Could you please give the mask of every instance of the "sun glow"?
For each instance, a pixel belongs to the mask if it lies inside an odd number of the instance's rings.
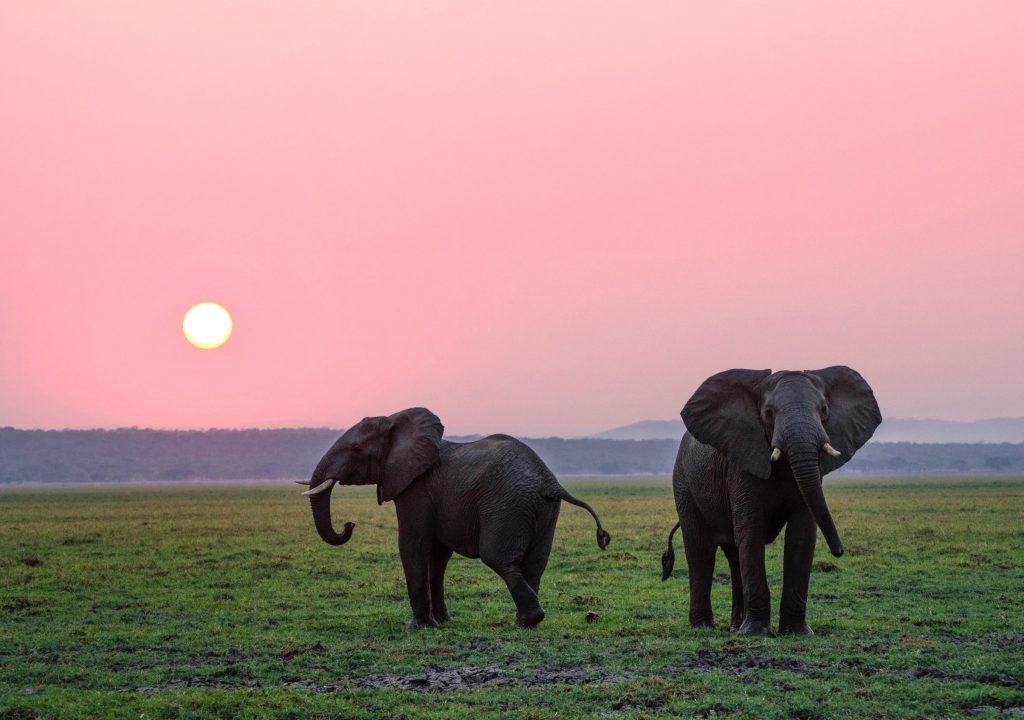
[[[225,308],[214,302],[203,302],[194,306],[185,314],[182,324],[182,329],[187,340],[196,347],[202,349],[214,349],[224,344],[230,337],[232,330],[232,318]]]

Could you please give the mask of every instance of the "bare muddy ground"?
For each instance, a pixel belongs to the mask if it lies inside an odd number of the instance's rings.
[[[606,673],[598,668],[581,665],[566,665],[559,667],[542,669],[526,675],[514,676],[495,666],[483,667],[445,668],[438,666],[429,666],[423,674],[411,675],[375,674],[352,680],[353,686],[361,688],[396,688],[429,692],[467,689],[475,687],[522,686],[530,687],[552,685],[614,684],[627,678]]]
[[[611,673],[594,664],[569,664],[515,672],[495,665],[483,666],[468,665],[452,667],[429,665],[422,672],[409,674],[373,673],[355,677],[338,678],[337,682],[324,683],[311,679],[296,679],[274,684],[276,688],[326,693],[343,692],[352,689],[375,689],[390,688],[426,693],[457,691],[480,688],[605,685],[640,679],[673,677],[684,672],[711,672],[737,675],[762,671],[784,671],[802,674],[818,671],[858,672],[866,677],[881,674],[898,675],[903,677],[972,682],[1017,690],[1024,689],[1024,678],[990,674],[971,676],[947,673],[933,668],[916,668],[904,671],[882,670],[852,657],[833,664],[808,663],[792,657],[772,657],[746,652],[738,645],[728,645],[721,649],[703,648],[680,662],[664,666],[662,670],[651,673]],[[151,693],[166,690],[193,688],[231,689],[265,687],[242,665],[230,664],[212,675],[175,679],[158,687],[118,688],[123,692]],[[283,653],[285,660],[303,653],[321,654],[324,650],[319,643]]]
[[[793,658],[781,657],[771,657],[749,654],[733,646],[728,646],[722,650],[701,649],[690,658],[680,663],[667,666],[667,670],[673,673],[681,671],[713,671],[731,673],[742,673],[753,670],[766,669],[782,670],[800,673],[821,669],[823,666],[803,662]]]

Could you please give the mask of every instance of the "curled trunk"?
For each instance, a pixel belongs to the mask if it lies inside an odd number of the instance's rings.
[[[336,533],[333,527],[331,517],[330,497],[332,489],[318,494],[310,496],[310,501],[315,527],[322,540],[330,545],[341,545],[347,542],[351,537],[354,524],[346,521],[342,534]]]
[[[788,454],[795,480],[806,504],[810,510],[828,545],[832,554],[836,557],[840,557],[844,551],[840,538],[824,496],[822,488],[817,444],[813,441],[790,444]]]

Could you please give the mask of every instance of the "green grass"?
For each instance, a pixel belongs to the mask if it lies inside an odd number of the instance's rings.
[[[154,487],[17,490],[0,491],[0,718],[236,718],[447,718],[516,716],[522,718],[728,716],[747,718],[909,717],[1002,717],[1024,707],[1024,478],[988,478],[828,480],[826,491],[849,553],[836,561],[819,542],[809,612],[813,638],[741,639],[725,629],[692,631],[686,622],[687,588],[680,541],[674,579],[661,583],[659,558],[675,515],[669,482],[663,481],[566,481],[573,493],[595,505],[614,540],[606,553],[597,550],[590,516],[565,504],[540,596],[548,618],[532,632],[511,628],[513,605],[501,581],[476,560],[454,558],[448,572],[450,626],[411,632],[392,506],[379,507],[366,488],[335,491],[335,519],[358,522],[352,542],[338,549],[319,541],[298,486]],[[506,684],[443,692],[358,687],[369,678],[423,675],[432,668],[496,668]],[[768,567],[776,616],[782,572],[780,540],[769,548]],[[712,591],[717,621],[728,625],[729,588],[718,582]],[[524,682],[538,676],[559,681],[534,687]]]

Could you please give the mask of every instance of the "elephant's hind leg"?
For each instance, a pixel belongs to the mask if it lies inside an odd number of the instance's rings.
[[[511,569],[502,576],[505,581],[516,605],[517,609],[515,619],[515,625],[528,628],[538,625],[544,619],[545,614],[539,603],[539,599],[536,592],[521,572],[516,569]]]
[[[544,619],[545,614],[539,603],[537,595],[518,565],[498,567],[491,566],[505,582],[517,608],[515,619],[515,624],[520,627],[534,627]]]
[[[553,513],[547,526],[542,534],[528,550],[523,562],[523,575],[535,593],[539,595],[539,590],[541,578],[548,562],[553,541],[560,503],[556,501]]]
[[[435,540],[432,548],[429,572],[429,581],[432,615],[439,624],[449,621],[449,615],[446,607],[444,587],[444,578],[447,565],[452,555],[453,551]]]
[[[699,515],[688,493],[684,493],[677,505],[681,527],[683,531],[684,548],[688,569],[690,598],[689,619],[691,627],[714,627],[714,622],[710,596],[717,550],[717,544],[712,540],[713,534]]]
[[[437,627],[437,622],[432,615],[430,604],[429,569],[432,541],[410,534],[399,534],[399,548],[407,585],[408,594],[414,618],[409,624],[409,628],[428,627]]]
[[[685,552],[688,566],[690,597],[689,620],[691,627],[714,627],[713,613],[710,598],[717,548],[714,544],[684,542]]]
[[[540,623],[544,617],[536,592],[527,580],[523,570],[526,551],[510,553],[489,552],[481,547],[481,560],[504,580],[517,608],[514,624],[521,627],[532,627]]]
[[[721,546],[728,561],[730,569],[732,596],[731,630],[736,631],[741,627],[744,619],[744,609],[742,575],[740,567],[738,549],[734,546]]]

